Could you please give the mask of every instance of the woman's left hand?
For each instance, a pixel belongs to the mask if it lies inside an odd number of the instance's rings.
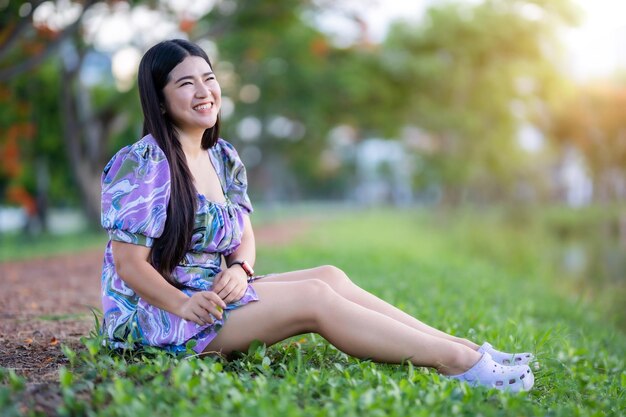
[[[212,291],[218,294],[218,295],[226,304],[240,300],[245,294],[248,285],[246,272],[238,265],[234,265],[229,268],[225,269],[218,273],[215,277]]]

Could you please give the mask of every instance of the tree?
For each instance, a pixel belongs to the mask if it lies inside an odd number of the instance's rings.
[[[562,147],[573,146],[584,155],[593,181],[596,200],[602,202],[619,201],[626,198],[626,120],[626,83],[597,82],[579,87],[553,111],[553,116],[547,130],[551,137]]]
[[[525,162],[516,142],[520,112],[524,120],[533,120],[538,103],[551,101],[563,87],[558,69],[558,44],[554,33],[558,25],[575,22],[575,14],[569,1],[490,0],[475,4],[451,3],[430,8],[423,24],[417,27],[406,23],[396,23],[385,42],[382,56],[395,96],[400,98],[395,111],[389,114],[398,125],[414,124],[436,135],[439,151],[431,157],[429,166],[448,190],[453,199],[458,199],[461,188],[475,185],[488,186],[498,195],[508,188]],[[516,105],[518,115],[511,109]]]
[[[50,157],[42,166],[51,168],[54,179],[67,178],[67,164],[72,172],[71,178],[77,185],[83,207],[92,224],[99,220],[99,178],[113,126],[120,127],[114,121],[122,115],[120,105],[122,95],[115,95],[97,107],[92,105],[88,90],[79,84],[79,74],[89,47],[84,43],[79,29],[86,12],[97,3],[105,4],[94,0],[87,0],[80,2],[59,2],[55,7],[79,10],[76,19],[62,28],[46,20],[35,22],[34,12],[44,1],[35,1],[19,5],[15,2],[9,2],[7,10],[3,11],[3,29],[0,36],[3,40],[0,52],[3,64],[0,70],[0,82],[9,83],[2,89],[18,101],[9,106],[21,110],[20,115],[14,114],[3,118],[2,130],[15,131],[16,124],[26,123],[33,129],[20,131],[28,132],[30,137],[24,136],[20,139],[30,139],[30,149],[21,145],[21,152],[16,152],[16,158],[22,155],[20,176],[5,171],[5,182],[22,183],[16,187],[30,195],[34,194],[32,176],[38,170],[33,165],[43,157]],[[38,204],[38,212],[44,211],[46,204]],[[59,154],[59,141],[66,153]],[[47,190],[40,190],[39,194],[47,194]],[[56,10],[60,13],[68,10]],[[41,197],[37,201],[47,200]]]
[[[47,155],[52,178],[50,192],[55,203],[71,202],[69,189],[79,189],[78,199],[94,225],[99,221],[99,180],[102,167],[120,145],[133,142],[140,136],[141,120],[135,84],[126,92],[117,91],[110,75],[97,85],[85,85],[80,76],[91,56],[104,56],[82,32],[89,10],[104,13],[125,4],[129,13],[150,7],[178,29],[162,37],[183,36],[214,47],[216,69],[225,95],[234,105],[234,111],[224,123],[224,137],[237,143],[244,159],[248,159],[251,180],[258,186],[288,181],[287,193],[267,185],[266,197],[325,196],[338,192],[334,180],[343,172],[324,169],[323,158],[328,130],[340,124],[350,124],[363,136],[395,137],[407,124],[427,129],[438,139],[439,151],[428,159],[430,176],[453,191],[482,181],[493,185],[494,189],[505,187],[515,178],[516,167],[523,163],[514,141],[518,121],[510,110],[512,102],[522,103],[528,119],[532,119],[536,102],[549,102],[558,92],[558,75],[549,52],[554,49],[553,25],[572,20],[568,0],[493,0],[475,4],[448,4],[431,8],[426,21],[418,26],[398,23],[381,46],[361,42],[347,48],[338,48],[308,20],[320,3],[308,0],[240,1],[219,3],[212,10],[194,15],[185,10],[175,10],[160,1],[83,1],[49,3],[59,7],[80,7],[73,21],[57,28],[52,21],[33,21],[34,10],[45,5],[40,1],[31,1],[31,9],[12,1],[0,15],[0,81],[0,97],[11,109],[0,116],[0,152],[21,156],[16,168],[0,170],[0,191],[20,188],[32,197],[37,193],[36,162]],[[134,44],[142,53],[148,42],[134,39]],[[22,192],[13,194],[26,201]]]
[[[305,196],[326,197],[334,191],[333,182],[320,165],[320,157],[327,144],[326,138],[328,130],[345,119],[355,98],[342,81],[360,78],[358,72],[346,77],[346,63],[359,60],[356,49],[340,49],[333,46],[325,35],[307,21],[307,17],[316,12],[310,1],[280,0],[271,2],[239,1],[235,11],[226,15],[218,9],[204,17],[190,34],[193,39],[203,39],[205,32],[202,28],[228,27],[228,31],[209,37],[217,43],[219,54],[217,61],[219,80],[222,76],[223,93],[234,101],[235,113],[223,124],[225,137],[236,143],[244,157],[250,152],[261,156],[261,160],[248,164],[249,177],[254,184],[253,189],[264,189],[263,196],[267,199],[293,199]],[[248,129],[243,121],[252,124]]]
[[[31,164],[21,172],[36,172],[32,165],[39,155],[50,151],[42,144],[54,142],[66,151],[63,155],[53,152],[55,158],[52,167],[70,168],[72,178],[79,192],[79,200],[93,225],[99,223],[99,181],[101,170],[117,145],[138,139],[141,127],[141,118],[136,97],[136,86],[126,93],[118,92],[109,81],[93,86],[84,86],[80,76],[87,58],[96,51],[80,31],[87,11],[98,7],[100,14],[125,2],[131,7],[154,7],[179,28],[178,36],[185,36],[198,41],[210,39],[219,45],[222,62],[231,61],[235,67],[230,87],[224,78],[225,91],[233,97],[237,110],[232,124],[226,124],[225,134],[236,139],[234,132],[238,120],[253,114],[265,124],[281,116],[298,132],[287,132],[282,138],[313,138],[293,146],[294,140],[278,140],[267,142],[263,145],[269,159],[289,161],[297,148],[311,149],[311,153],[294,164],[304,176],[315,177],[315,157],[329,123],[323,116],[325,98],[329,91],[318,91],[319,72],[324,70],[326,63],[324,55],[326,42],[323,36],[302,21],[301,12],[310,2],[294,0],[267,2],[239,1],[234,9],[216,8],[204,16],[193,16],[150,1],[92,1],[57,3],[57,7],[82,6],[74,21],[63,28],[54,27],[51,21],[33,21],[34,10],[43,2],[33,2],[30,10],[19,7],[13,1],[3,15],[7,25],[0,36],[9,40],[3,44],[0,54],[7,57],[0,68],[0,79],[12,82],[6,86],[7,96],[19,97],[27,110],[23,115],[34,127],[30,149],[21,143],[22,165]],[[263,101],[256,103],[242,96],[240,89],[262,89]],[[23,181],[14,174],[11,180],[1,173],[0,184],[19,181],[34,195],[33,181]],[[2,123],[8,129],[17,119],[9,114]],[[41,114],[47,122],[56,119],[59,123],[51,123],[43,131]],[[319,130],[303,129],[305,122],[308,127],[317,123]],[[280,74],[281,65],[289,66],[289,71]],[[73,187],[66,183],[65,194]],[[58,106],[49,105],[54,97]],[[136,44],[141,49],[150,45]],[[68,175],[54,175],[58,179]],[[32,89],[33,81],[39,88]]]

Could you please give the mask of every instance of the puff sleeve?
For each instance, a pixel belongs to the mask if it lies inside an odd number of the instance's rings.
[[[110,239],[118,241],[152,247],[155,239],[161,236],[164,229],[167,213],[167,207],[170,197],[170,174],[169,165],[163,152],[157,145],[144,140],[119,150],[106,166],[102,175],[101,183],[102,187],[101,218],[102,227],[107,230]]]
[[[226,193],[228,198],[235,203],[247,214],[252,212],[253,208],[247,192],[248,184],[246,171],[245,167],[233,145],[223,139],[219,139],[219,143],[220,149],[224,163],[224,175],[226,179]]]

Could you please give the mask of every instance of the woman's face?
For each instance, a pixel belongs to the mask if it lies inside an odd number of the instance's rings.
[[[213,127],[216,123],[221,104],[221,89],[210,66],[202,57],[194,56],[188,56],[170,72],[168,81],[163,90],[165,101],[165,110],[179,130],[183,133],[192,135],[201,134],[207,129]]]

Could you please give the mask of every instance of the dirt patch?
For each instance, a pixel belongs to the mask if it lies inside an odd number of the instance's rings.
[[[0,267],[0,367],[12,369],[26,378],[29,384],[28,393],[37,403],[50,400],[51,392],[48,385],[58,382],[58,368],[68,363],[60,348],[62,344],[75,348],[80,347],[80,337],[87,335],[94,329],[94,318],[90,308],[100,309],[100,275],[104,248],[48,258],[2,263]],[[258,247],[284,246],[310,228],[310,222],[303,220],[293,220],[288,222],[263,226],[254,230]]]
[[[93,327],[94,323],[90,308],[99,306],[99,273],[103,255],[102,250],[91,251],[42,259],[3,263],[0,267],[0,366],[13,369],[29,381],[47,382],[57,379],[57,371],[60,365],[65,364],[65,358],[60,349],[62,342],[71,346],[78,346],[80,337],[88,334]]]

